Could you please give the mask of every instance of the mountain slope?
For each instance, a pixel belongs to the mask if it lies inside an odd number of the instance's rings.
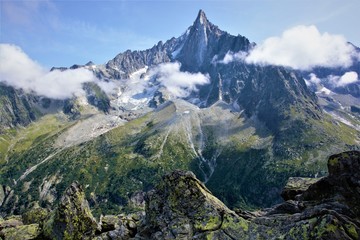
[[[33,108],[37,99],[28,94],[26,94],[21,91],[16,90],[13,88],[0,83],[0,102],[1,106],[0,115],[0,124],[1,128],[0,132],[4,131],[5,128],[10,128],[19,125],[26,125],[41,115],[40,111]]]

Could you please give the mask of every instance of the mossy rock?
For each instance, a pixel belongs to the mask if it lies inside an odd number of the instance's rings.
[[[22,215],[22,219],[25,225],[26,224],[38,224],[41,226],[43,225],[44,221],[48,218],[49,214],[49,211],[46,209],[42,208],[38,207],[40,208],[34,208],[26,212]]]
[[[40,236],[41,232],[39,225],[40,224],[29,224],[31,225],[26,225],[18,226],[10,228],[3,229],[0,233],[3,238],[7,240],[25,240],[36,239]]]
[[[198,236],[199,234],[203,237],[208,238],[202,233],[206,232],[217,232],[214,236],[225,238],[226,234],[222,231],[218,232],[218,230],[223,230],[229,232],[234,236],[243,236],[248,229],[248,222],[226,207],[222,202],[212,195],[210,191],[198,180],[192,172],[188,172],[178,170],[164,176],[163,181],[156,187],[155,191],[148,193],[146,200],[146,222],[153,233],[148,237],[153,238],[159,235],[163,238],[170,236],[174,236],[178,239],[190,239],[194,236]]]
[[[0,220],[0,230],[4,229],[9,228],[15,227],[23,225],[22,219],[21,216],[17,215],[13,215]]]
[[[314,184],[315,183],[321,179],[319,178],[310,178],[294,177],[290,177],[287,182],[281,193],[282,198],[285,200],[294,200],[296,196],[302,193],[308,189],[310,185]]]
[[[59,205],[50,218],[44,225],[44,235],[49,238],[54,239],[78,239],[89,238],[94,236],[96,230],[99,230],[99,227],[96,221],[92,215],[87,201],[85,198],[85,194],[82,188],[79,183],[75,182],[66,190],[60,201]]]

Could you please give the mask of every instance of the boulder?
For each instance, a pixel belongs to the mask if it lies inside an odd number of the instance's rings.
[[[47,209],[39,207],[35,207],[35,208],[29,210],[22,214],[22,220],[24,224],[38,224],[41,226],[43,226],[44,222],[48,217],[49,216],[49,212]]]
[[[97,236],[97,239],[129,239],[134,238],[137,233],[137,226],[138,220],[136,220],[138,215],[132,214],[126,216],[122,214],[117,216],[112,215],[108,215],[101,217],[101,232],[100,236]]]
[[[107,232],[113,230],[114,230],[119,227],[120,221],[119,217],[117,216],[111,215],[107,215],[100,218],[101,230],[103,232]]]
[[[0,235],[0,236],[6,240],[8,239],[15,240],[24,240],[39,239],[41,232],[41,230],[38,224],[32,224],[28,225],[21,225],[14,227],[1,230]]]
[[[248,230],[248,222],[226,207],[222,202],[212,195],[210,191],[190,172],[178,170],[164,176],[161,182],[154,190],[149,192],[146,197],[146,227],[142,229],[142,234],[151,239],[183,239],[202,238],[215,235],[219,238],[229,238],[228,234],[233,238],[238,239],[243,237]]]
[[[13,215],[11,216],[4,218],[6,219],[1,219],[0,222],[0,232],[2,229],[15,227],[23,225],[23,224],[21,216],[17,215]]]
[[[290,177],[287,182],[281,193],[282,198],[286,201],[289,200],[295,200],[296,196],[300,195],[301,194],[308,189],[308,187],[318,181],[319,181],[319,178],[310,178],[294,177]]]
[[[79,183],[75,182],[70,187],[66,189],[65,193],[62,197],[58,206],[50,218],[45,224],[44,229],[44,235],[49,238],[54,239],[78,239],[89,238],[95,235],[95,231],[100,229],[91,212],[83,190]]]
[[[328,162],[329,175],[323,178],[309,187],[301,196],[300,199],[304,201],[324,201],[342,204],[350,209],[349,214],[352,213],[352,216],[360,216],[360,151],[349,151],[330,156]]]

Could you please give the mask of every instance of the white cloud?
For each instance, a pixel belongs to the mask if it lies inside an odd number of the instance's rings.
[[[107,81],[101,81],[97,79],[96,82],[97,85],[107,94],[113,94],[117,92],[119,87],[119,83],[117,83],[114,81],[105,82]]]
[[[218,61],[218,62],[223,64],[227,64],[234,61],[244,61],[246,58],[247,53],[245,52],[239,51],[241,52],[234,53],[230,51],[225,54],[227,55],[225,55],[223,60]]]
[[[338,86],[343,86],[359,81],[358,76],[358,74],[357,73],[352,71],[353,72],[347,72],[342,76],[341,77],[338,83]]]
[[[311,73],[309,75],[310,78],[308,79],[304,79],[307,85],[309,86],[315,84],[313,85],[317,85],[321,83],[321,79],[320,79],[315,75],[317,74]]]
[[[359,81],[357,73],[352,71],[353,72],[346,72],[344,75],[340,76],[336,76],[332,75],[328,76],[328,79],[330,83],[337,87],[340,87],[345,86],[352,83]]]
[[[166,87],[169,92],[176,97],[185,97],[189,95],[193,91],[197,91],[196,85],[202,85],[210,83],[209,76],[201,73],[197,73],[181,72],[180,69],[181,65],[177,62],[174,63],[165,63],[158,66],[151,70],[150,70],[149,74],[152,78],[152,76],[156,76],[157,81],[161,82],[162,85]]]
[[[49,72],[36,62],[31,59],[17,46],[8,44],[0,44],[0,81],[16,88],[20,88],[28,92],[32,91],[40,95],[51,98],[60,99],[65,99],[83,92],[82,85],[85,82],[92,82],[97,80],[91,71],[84,69],[78,69],[62,71],[57,70]]]
[[[255,46],[255,47],[246,58],[247,63],[279,65],[291,67],[295,69],[308,70],[316,66],[331,67],[347,67],[352,64],[353,58],[358,57],[358,55],[352,45],[348,43],[344,37],[340,35],[332,35],[328,33],[321,34],[315,26],[305,26],[301,25],[282,32],[284,33],[279,37],[273,37],[266,39],[262,44]]]

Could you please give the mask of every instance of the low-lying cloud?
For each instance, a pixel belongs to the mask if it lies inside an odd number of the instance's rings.
[[[22,89],[27,92],[34,92],[39,95],[56,99],[66,99],[83,92],[82,85],[85,82],[93,82],[97,80],[93,73],[86,69],[78,69],[62,71],[56,70],[50,72],[33,60],[17,46],[9,44],[0,44],[0,81],[15,88]]]
[[[309,79],[304,79],[305,82],[307,86],[311,86],[314,85],[316,86],[320,84],[321,83],[321,79],[320,79],[315,75],[317,74],[311,73],[309,75]]]
[[[227,64],[234,61],[242,61],[246,59],[247,55],[247,53],[242,51],[235,53],[234,53],[230,51],[225,54],[227,55],[225,55],[223,60],[218,61],[218,62],[223,64]]]
[[[352,83],[354,83],[360,81],[356,72],[352,71],[343,74],[342,76],[330,75],[322,79],[318,78],[315,73],[310,73],[309,75],[309,79],[304,79],[307,85],[310,86],[318,86],[322,83],[329,84],[333,87],[343,87]]]
[[[246,59],[247,62],[263,64],[269,64],[287,66],[297,69],[306,70],[317,66],[328,67],[347,67],[351,65],[355,52],[354,47],[346,41],[344,37],[340,35],[333,35],[326,33],[321,34],[315,26],[298,26],[285,31],[284,31],[281,37],[272,37],[267,39],[261,44],[254,48]]]
[[[351,71],[352,72],[346,72],[344,75],[340,76],[336,76],[330,75],[328,78],[331,84],[337,87],[342,87],[355,82],[359,81],[358,76],[359,75],[355,72]]]
[[[180,69],[181,65],[177,62],[173,63],[167,63],[161,64],[153,69],[150,70],[149,75],[152,76],[156,76],[157,81],[159,81],[162,85],[166,87],[169,92],[176,97],[186,97],[193,91],[197,91],[197,85],[202,85],[210,83],[209,76],[201,73],[197,73],[181,72]]]
[[[274,65],[285,66],[301,70],[309,70],[315,67],[348,67],[352,64],[354,59],[360,59],[360,57],[353,46],[347,42],[345,38],[341,35],[334,35],[327,33],[320,33],[316,26],[305,26],[301,25],[284,31],[280,37],[271,37],[267,39],[262,43],[256,46],[245,56],[243,52],[237,53],[228,53],[222,61],[225,64],[235,60],[244,60],[248,63],[264,65]]]

